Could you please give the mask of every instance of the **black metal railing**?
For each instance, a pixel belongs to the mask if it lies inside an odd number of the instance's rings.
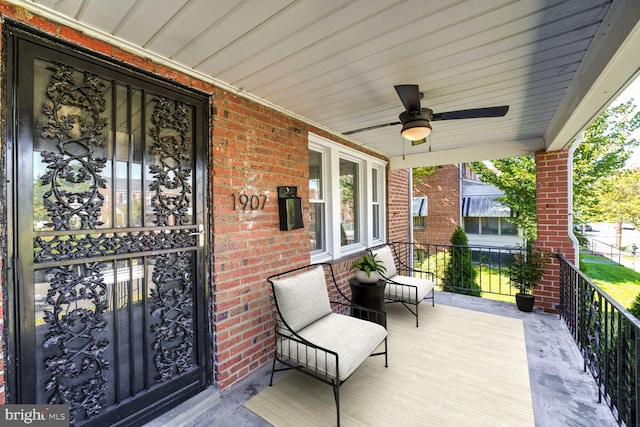
[[[589,239],[589,249],[592,253],[599,254],[619,264],[622,264],[622,257],[624,250],[613,244],[606,243],[596,239]]]
[[[560,316],[566,323],[584,358],[584,370],[590,372],[598,385],[600,401],[604,400],[611,409],[619,424],[629,426],[640,426],[640,403],[639,377],[640,355],[638,351],[640,344],[640,321],[588,278],[562,255],[558,255],[560,262]]]
[[[513,260],[514,254],[522,252],[524,248],[512,247],[466,246],[433,244],[410,242],[393,242],[397,252],[405,264],[409,259],[413,259],[413,267],[418,270],[428,271],[434,274],[436,285],[445,291],[475,295],[488,294],[494,294],[512,296],[518,291],[509,284],[510,279],[506,268]],[[469,264],[465,259],[471,259]]]

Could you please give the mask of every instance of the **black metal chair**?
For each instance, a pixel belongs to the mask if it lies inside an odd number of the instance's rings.
[[[416,327],[419,327],[419,309],[418,305],[425,299],[432,299],[432,306],[435,306],[434,275],[432,272],[419,270],[412,267],[400,257],[395,245],[390,243],[367,249],[369,252],[376,255],[377,260],[382,262],[386,269],[385,273],[381,275],[387,283],[385,287],[385,299],[389,303],[400,303],[406,307],[416,318]]]
[[[336,408],[337,424],[340,425],[340,411],[339,388],[369,356],[385,355],[385,367],[388,367],[387,348],[386,313],[353,304],[337,286],[332,266],[324,263],[302,267],[271,276],[267,279],[271,286],[271,294],[275,308],[275,347],[270,386],[275,372],[294,368],[333,387]],[[359,318],[350,316],[352,309],[357,309]],[[276,362],[282,363],[286,367],[276,369]],[[376,351],[384,343],[384,351]]]

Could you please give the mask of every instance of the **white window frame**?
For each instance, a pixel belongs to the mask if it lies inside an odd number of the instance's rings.
[[[323,161],[323,178],[325,218],[325,249],[312,251],[310,255],[311,262],[320,262],[334,260],[347,255],[359,252],[369,247],[384,243],[384,236],[386,236],[386,161],[377,158],[334,142],[309,132],[309,150],[321,152]],[[358,163],[359,167],[358,192],[358,211],[359,231],[358,242],[342,247],[340,235],[340,193],[339,189],[340,169],[340,158]],[[380,207],[378,238],[373,238],[373,196],[372,171],[375,167],[377,171],[377,203]]]
[[[510,217],[463,217],[463,225],[466,233],[478,236],[519,236],[522,234],[520,228],[512,221]],[[491,233],[483,232],[483,218],[497,218],[498,222],[498,233],[495,234]],[[467,222],[471,218],[478,218],[478,233],[472,233],[467,231],[466,228]],[[517,233],[515,234],[503,234],[503,221],[508,221],[515,225]]]
[[[319,199],[311,198],[309,200],[311,210],[311,204],[317,204],[321,206],[322,214],[320,218],[316,218],[316,221],[320,221],[321,219],[325,219],[325,222],[328,221],[326,214],[327,214],[327,199],[329,195],[328,191],[331,191],[327,186],[327,175],[328,171],[327,164],[327,154],[326,150],[312,150],[320,154],[321,159],[320,184],[319,186],[322,190]],[[325,250],[312,250],[311,253],[321,253]],[[323,244],[326,250],[326,234],[323,238]],[[329,224],[323,223],[322,225],[324,230],[326,230]]]

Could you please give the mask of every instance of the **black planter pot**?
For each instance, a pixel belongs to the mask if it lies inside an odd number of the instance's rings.
[[[535,299],[533,295],[518,293],[515,295],[516,299],[516,303],[519,310],[525,312],[530,312],[533,310]]]

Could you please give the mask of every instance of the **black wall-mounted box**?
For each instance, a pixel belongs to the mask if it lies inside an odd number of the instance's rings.
[[[278,187],[278,202],[279,208],[280,230],[284,231],[288,231],[296,229],[303,228],[302,207],[301,198],[297,197],[297,187]]]

